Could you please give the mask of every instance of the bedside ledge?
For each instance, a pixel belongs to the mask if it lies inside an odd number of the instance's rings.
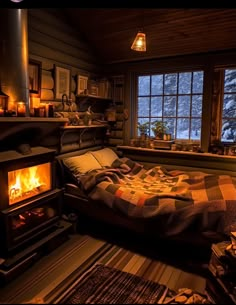
[[[170,150],[156,149],[136,147],[131,146],[119,145],[116,149],[124,154],[123,155],[133,160],[147,163],[168,165],[183,168],[187,167],[193,170],[199,170],[210,169],[220,171],[223,175],[223,173],[232,175],[236,175],[236,156],[220,155],[209,153],[201,153],[185,151],[174,151]]]

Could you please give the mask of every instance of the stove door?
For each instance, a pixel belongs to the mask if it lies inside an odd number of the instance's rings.
[[[48,163],[44,163],[11,171],[8,172],[8,186],[9,206],[14,204],[27,199],[32,198],[47,191],[51,190],[51,162],[46,162]]]
[[[1,217],[3,217],[3,223],[5,223],[6,231],[5,238],[6,238],[2,245],[2,248],[5,249],[4,253],[9,253],[23,245],[25,246],[30,245],[34,240],[34,242],[48,234],[49,230],[54,230],[58,221],[61,217],[62,197],[62,190],[58,189],[55,189],[46,194],[42,195],[38,198],[30,201],[25,204],[23,204],[19,207],[13,206],[8,209],[1,212]]]

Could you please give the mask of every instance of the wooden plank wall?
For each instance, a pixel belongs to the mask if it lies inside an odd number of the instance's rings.
[[[124,90],[125,85],[124,82],[124,75],[118,75],[112,77],[112,90],[113,106],[115,107],[116,113],[116,122],[110,124],[110,134],[108,137],[107,141],[107,145],[115,147],[115,146],[124,144],[125,121],[126,120],[125,111]]]
[[[52,13],[50,10],[44,9],[28,9],[28,28],[29,50],[29,58],[37,60],[42,62],[42,73],[41,96],[41,102],[54,101],[54,64],[71,70],[71,97],[73,101],[75,101],[76,83],[76,78],[77,74],[93,77],[100,71],[100,67],[97,63],[98,59],[93,55],[91,50],[87,44],[83,40],[77,31],[67,24],[60,10],[56,13]]]
[[[88,106],[92,105],[93,112],[104,113],[107,102],[100,101],[96,104],[91,101],[86,102],[82,101],[76,97],[77,85],[77,75],[83,75],[91,79],[101,74],[101,66],[98,64],[99,60],[92,52],[90,46],[86,43],[78,32],[67,23],[62,10],[50,9],[28,9],[28,25],[29,59],[40,61],[42,63],[41,94],[40,98],[31,98],[31,107],[50,102],[53,104],[55,112],[69,111],[67,104],[64,109],[61,100],[55,100],[55,65],[65,68],[70,69],[71,73],[71,80],[70,97],[73,101],[73,105],[72,109],[80,114],[87,110]],[[95,145],[95,143],[104,143],[104,132],[101,128],[97,131],[93,128],[85,133],[82,144],[77,129],[73,132],[67,133],[63,136],[63,144],[62,141],[61,132],[58,132],[42,139],[41,145],[56,149],[58,153],[78,149]]]

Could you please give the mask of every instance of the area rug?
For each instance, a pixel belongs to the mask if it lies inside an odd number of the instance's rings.
[[[96,264],[85,273],[72,285],[64,298],[60,303],[63,304],[134,304],[154,304],[158,303],[165,293],[167,289],[165,285],[159,284],[153,281],[147,280],[139,276],[100,264]]]

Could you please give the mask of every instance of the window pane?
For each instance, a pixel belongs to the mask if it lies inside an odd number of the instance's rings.
[[[177,119],[177,138],[180,139],[189,139],[189,119],[185,118],[181,119]]]
[[[163,116],[176,116],[176,97],[174,96],[165,96],[164,99],[164,103]]]
[[[192,98],[192,116],[196,116],[201,117],[202,113],[202,95],[193,95]]]
[[[224,93],[223,97],[222,114],[222,122],[221,137],[221,141],[226,142],[236,142],[236,69],[225,69],[224,72]]]
[[[186,73],[179,73],[179,94],[189,94],[191,91],[191,79],[192,73],[190,72]]]
[[[163,93],[163,75],[153,75],[151,78],[151,94],[154,95],[162,95]]]
[[[162,116],[162,97],[152,97],[151,100],[151,115],[154,116]]]
[[[165,80],[164,87],[164,94],[168,95],[171,94],[176,94],[177,92],[177,74],[165,74],[165,77],[164,82]]]
[[[150,76],[139,76],[138,81],[138,95],[141,96],[146,95],[150,95]]]
[[[147,97],[139,97],[138,100],[138,116],[141,117],[145,116],[149,116],[149,98]]]
[[[236,120],[230,120],[224,119],[222,122],[222,141],[229,142],[235,142],[236,140]]]
[[[226,94],[224,95],[223,108],[223,117],[226,118],[231,118],[235,117],[236,119],[236,94]]]
[[[193,72],[193,93],[202,93],[203,91],[203,72],[201,71],[196,71],[198,72]]]
[[[178,99],[178,116],[190,116],[190,96],[179,96]]]
[[[186,140],[194,139],[199,140],[201,135],[202,99],[203,101],[203,71],[194,71],[190,72],[173,73],[161,74],[155,74],[147,76],[140,76],[138,84],[138,108],[137,115],[138,121],[141,118],[149,119],[151,123],[152,121],[159,120],[167,122],[169,127],[169,133],[171,133],[172,139],[181,139]],[[150,136],[154,136],[153,132],[150,129]]]
[[[224,92],[236,92],[236,69],[231,69],[233,70],[225,70],[225,76],[224,83],[225,81],[224,88]]]
[[[201,120],[199,119],[192,119],[191,122],[191,134],[190,138],[193,140],[200,140],[201,134]]]
[[[167,122],[168,128],[168,132],[169,134],[170,132],[172,139],[175,139],[176,135],[175,137],[175,129],[176,129],[175,127],[176,123],[176,119],[174,118],[166,118],[165,121]]]

